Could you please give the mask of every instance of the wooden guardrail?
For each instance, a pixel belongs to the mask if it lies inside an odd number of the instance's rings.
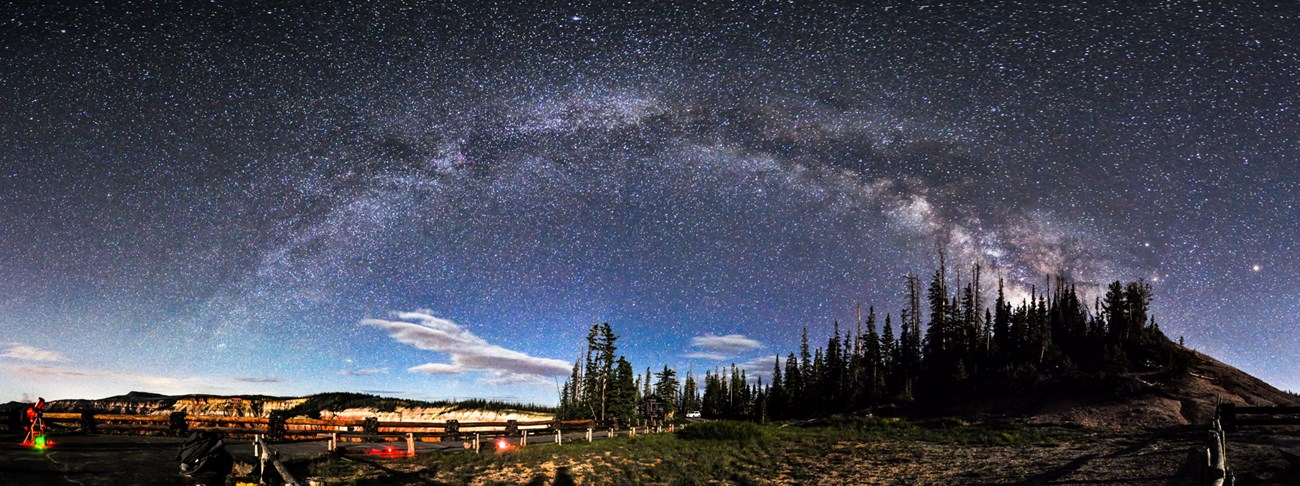
[[[259,464],[258,472],[259,478],[259,484],[267,484],[268,465],[272,466],[280,478],[279,482],[287,486],[301,486],[301,483],[296,480],[279,458],[279,453],[269,446],[265,441],[261,435],[253,437],[254,452]]]
[[[1207,435],[1207,444],[1202,450],[1204,462],[1202,466],[1201,478],[1201,484],[1208,486],[1222,486],[1226,483],[1231,484],[1233,480],[1231,470],[1227,467],[1226,450],[1226,439],[1220,418],[1216,417],[1212,420],[1210,429]]]
[[[44,413],[45,422],[78,429],[89,433],[113,431],[128,432],[153,432],[182,436],[193,430],[214,430],[230,435],[264,435],[272,441],[291,437],[316,438],[322,434],[339,433],[350,435],[396,438],[408,436],[457,438],[475,433],[516,436],[526,431],[554,431],[617,427],[616,424],[603,424],[590,420],[496,421],[462,422],[455,420],[428,422],[380,421],[374,417],[359,419],[328,419],[286,418],[283,413],[273,412],[270,417],[241,417],[189,415],[181,411],[162,415],[103,414],[85,412],[81,413]]]
[[[1300,425],[1300,407],[1290,406],[1262,407],[1238,406],[1231,404],[1222,404],[1217,409],[1217,415],[1221,422],[1222,428],[1228,432],[1234,432],[1242,426]]]
[[[1300,407],[1290,406],[1261,407],[1255,406],[1238,406],[1234,404],[1221,404],[1216,409],[1216,413],[1207,436],[1207,445],[1203,449],[1205,461],[1202,476],[1202,484],[1210,486],[1232,485],[1235,479],[1227,458],[1227,433],[1235,432],[1244,426],[1274,426],[1287,425],[1300,426]]]

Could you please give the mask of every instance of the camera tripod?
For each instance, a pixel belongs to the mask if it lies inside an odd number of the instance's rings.
[[[38,413],[34,415],[28,429],[27,434],[22,443],[24,445],[34,445],[40,447],[44,447],[44,438],[45,426],[42,415]]]

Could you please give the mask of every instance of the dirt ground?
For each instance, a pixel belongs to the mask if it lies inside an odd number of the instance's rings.
[[[860,442],[841,441],[818,448],[774,447],[757,462],[733,465],[738,474],[701,471],[698,477],[690,478],[686,484],[959,485],[1199,485],[1198,450],[1205,440],[1199,429],[1190,427],[1121,433],[1113,430],[1084,431],[1069,440],[1051,445],[1020,446],[947,444],[913,440]],[[580,484],[680,484],[683,479],[655,480],[666,476],[649,471],[663,465],[623,460],[615,453],[597,451],[583,454],[566,453],[544,462],[522,461],[517,464],[502,464],[468,477],[449,468],[425,468],[397,461],[383,466],[390,471],[401,470],[404,481],[390,483],[371,475],[368,484],[462,484],[485,485],[510,484]],[[1300,429],[1267,431],[1243,431],[1230,438],[1230,462],[1241,485],[1300,485]],[[623,476],[609,473],[611,469],[624,471]],[[689,462],[688,456],[676,460]]]
[[[1198,472],[1190,467],[1192,452],[1204,439],[1198,428],[1182,428],[1123,433],[1107,430],[1084,432],[1062,443],[1026,447],[946,444],[917,441],[836,442],[813,454],[783,453],[767,459],[776,466],[754,482],[761,484],[943,484],[1054,485],[1077,484],[1150,485],[1195,484]],[[0,437],[0,476],[4,484],[79,485],[180,485],[175,457],[181,439],[164,437],[68,435],[54,438],[56,443],[43,451],[17,445],[20,437],[7,433]],[[1229,458],[1240,485],[1300,485],[1300,428],[1241,431],[1229,436]],[[593,471],[588,462],[609,462],[608,453],[583,455],[539,466],[521,464],[517,471],[507,467],[470,484],[550,484],[558,477],[576,480],[576,484],[618,484]],[[459,480],[437,475],[412,483],[397,482],[391,484],[460,484]],[[700,477],[702,484],[738,484],[732,479]],[[381,461],[386,469],[397,470],[405,464],[401,460]]]
[[[1147,485],[1181,484],[1180,476],[1192,444],[1191,438],[1156,434],[1129,438],[1096,435],[1053,446],[1018,447],[1000,446],[975,446],[913,442],[839,443],[824,457],[792,457],[793,461],[783,464],[774,482],[778,484],[806,484],[812,482],[839,484],[1104,484]]]
[[[1125,434],[1109,431],[1085,434],[1078,439],[1052,446],[1020,447],[994,446],[971,446],[914,442],[838,443],[823,457],[793,456],[783,463],[773,482],[777,484],[934,484],[1073,485],[1096,484],[1123,485],[1176,485],[1199,484],[1198,453],[1205,440],[1199,429],[1180,428]],[[1300,428],[1285,430],[1242,431],[1230,436],[1228,457],[1239,486],[1260,485],[1300,485]]]

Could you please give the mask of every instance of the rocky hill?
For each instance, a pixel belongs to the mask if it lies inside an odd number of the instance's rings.
[[[1300,406],[1300,396],[1282,391],[1240,370],[1201,353],[1194,353],[1195,362],[1185,370],[1167,370],[1129,373],[1104,377],[1060,378],[1046,384],[1035,394],[1027,411],[1036,421],[1118,429],[1134,427],[1162,427],[1192,424],[1208,424],[1219,404],[1228,403],[1246,406]]]
[[[490,402],[428,402],[387,398],[369,395],[331,393],[300,397],[186,395],[182,396],[169,396],[143,392],[132,392],[125,395],[93,400],[61,400],[49,402],[49,412],[72,412],[93,411],[97,413],[155,415],[181,411],[191,415],[243,417],[266,417],[273,411],[287,410],[293,416],[320,418],[354,418],[377,417],[382,421],[441,421],[454,419],[462,421],[549,420],[553,415],[543,408]]]
[[[134,391],[125,395],[89,400],[58,400],[50,402],[48,408],[49,412],[70,412],[93,411],[98,413],[147,415],[154,414],[165,414],[180,411],[193,415],[244,417],[259,417],[268,415],[271,411],[289,409],[303,402],[306,398],[294,398],[259,396],[219,396],[201,395],[169,396],[151,393]]]

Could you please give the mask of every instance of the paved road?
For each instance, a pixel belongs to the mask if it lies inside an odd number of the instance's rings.
[[[176,457],[182,439],[165,437],[119,436],[53,436],[54,445],[42,450],[20,446],[22,435],[18,433],[0,433],[0,476],[5,484],[20,485],[55,485],[114,486],[128,484],[147,486],[181,484]]]

